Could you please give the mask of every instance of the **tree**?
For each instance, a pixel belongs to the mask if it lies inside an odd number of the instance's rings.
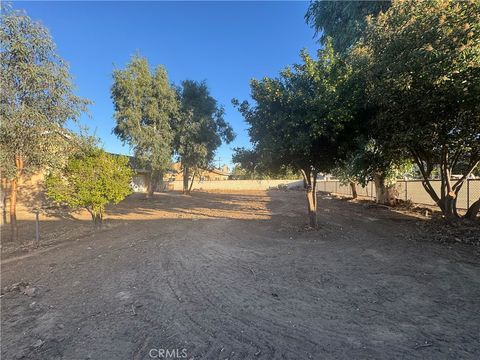
[[[360,183],[364,180],[359,177],[355,167],[356,163],[356,158],[352,156],[352,157],[346,159],[339,162],[336,167],[332,169],[331,174],[337,178],[342,185],[346,185],[350,186],[352,193],[352,198],[355,199],[358,197],[356,185],[358,183]]]
[[[205,169],[209,167],[213,161],[216,149],[224,142],[229,143],[233,140],[235,136],[231,127],[224,119],[224,109],[218,105],[216,100],[212,97],[205,82],[199,82],[191,80],[185,80],[177,91],[181,102],[181,114],[178,118],[175,124],[175,150],[181,162],[183,173],[183,193],[189,193],[196,173],[201,169]],[[190,174],[191,176],[191,182],[189,187]]]
[[[251,81],[251,95],[255,102],[254,107],[245,101],[240,104],[236,99],[234,102],[250,126],[249,133],[255,152],[261,156],[262,163],[269,166],[270,170],[277,171],[285,167],[295,169],[301,173],[307,186],[306,195],[308,204],[309,222],[311,227],[317,227],[317,208],[316,185],[318,172],[327,172],[333,168],[339,155],[340,135],[345,123],[351,119],[343,107],[338,106],[338,94],[337,89],[348,76],[348,70],[334,52],[331,43],[327,43],[325,49],[318,51],[318,60],[312,59],[305,51],[301,54],[303,62],[281,72],[279,77]]]
[[[150,182],[147,196],[152,196],[157,184],[158,179],[163,179],[163,175],[170,167],[173,150],[173,135],[171,124],[178,111],[178,101],[175,90],[169,83],[167,73],[164,67],[158,65],[152,73],[146,59],[136,55],[131,60],[124,70],[114,70],[113,75],[113,84],[111,90],[111,96],[113,100],[115,109],[114,117],[117,123],[113,131],[123,142],[128,144],[133,149],[134,155],[144,167],[150,171]]]
[[[384,204],[394,204],[396,197],[395,187],[397,168],[402,168],[406,160],[402,153],[388,151],[376,140],[372,125],[378,106],[368,98],[366,92],[365,59],[361,57],[354,45],[362,38],[368,18],[388,9],[391,5],[391,1],[378,1],[374,2],[362,1],[312,1],[305,17],[308,23],[315,28],[317,34],[321,33],[320,41],[324,43],[331,41],[335,49],[348,63],[353,73],[339,89],[340,105],[352,114],[353,121],[346,125],[350,128],[345,133],[349,138],[344,141],[342,152],[345,156],[343,161],[334,172],[353,188],[351,193],[355,194],[355,185],[352,179],[358,179],[362,185],[369,181],[374,181],[376,192],[376,202]]]
[[[389,8],[391,1],[334,1],[316,0],[311,2],[307,11],[305,18],[308,24],[315,29],[316,35],[321,33],[320,40],[324,44],[330,36],[333,40],[333,45],[335,50],[339,52],[344,53],[359,40],[366,26],[366,17],[377,14]]]
[[[101,226],[105,211],[105,204],[117,204],[132,192],[130,185],[132,180],[133,172],[128,163],[128,157],[124,156],[118,156],[109,154],[102,150],[93,148],[86,153],[80,153],[71,158],[65,168],[60,171],[53,172],[47,176],[46,180],[47,196],[56,202],[67,206],[74,209],[85,208],[91,215],[95,227]]]
[[[480,3],[476,1],[455,2],[440,0],[427,2],[419,1],[405,2],[396,0],[386,12],[369,21],[363,41],[358,47],[369,61],[367,91],[371,101],[379,105],[375,121],[377,140],[383,148],[410,156],[421,171],[424,188],[440,208],[446,218],[457,218],[456,198],[466,179],[480,161],[480,62]],[[439,192],[435,190],[430,181],[430,176],[437,166],[440,170],[441,187]],[[463,169],[461,179],[452,180],[452,171],[459,162],[467,164]],[[470,218],[476,217],[477,201],[467,213]]]
[[[256,171],[261,164],[261,159],[258,153],[251,149],[239,148],[234,148],[234,152],[232,156],[232,162],[241,166],[242,170],[243,168],[246,173],[252,174],[253,177]]]
[[[352,182],[356,182],[364,186],[372,180],[375,186],[376,202],[381,204],[394,205],[396,202],[398,194],[395,186],[397,179],[412,171],[413,167],[411,160],[402,156],[395,156],[385,151],[383,147],[379,145],[373,137],[366,139],[359,138],[356,150],[350,153],[349,157],[339,163],[340,170],[338,167],[334,173],[345,182],[348,180],[353,189]]]
[[[244,172],[244,179],[259,179],[270,178],[275,177],[276,173],[281,173],[280,169],[279,171],[273,172],[269,169],[268,162],[262,161],[262,155],[266,155],[259,153],[254,149],[234,148],[234,152],[232,156],[232,162],[241,168]]]
[[[232,157],[232,161],[235,165],[232,175],[243,179],[298,179],[302,177],[298,172],[286,166],[281,167],[272,171],[269,167],[268,161],[262,160],[262,155],[267,155],[264,153],[262,154],[255,151],[255,149],[235,148]],[[235,170],[237,174],[234,174]]]
[[[85,111],[88,101],[73,94],[74,88],[67,64],[57,55],[55,45],[47,29],[39,23],[33,21],[24,13],[3,7],[0,19],[0,42],[1,46],[0,59],[0,115],[2,119],[0,126],[0,164],[3,176],[10,180],[10,220],[13,240],[17,239],[16,209],[18,182],[21,177],[43,168],[53,166],[61,157],[68,136],[64,131],[63,126],[68,119],[75,120]]]
[[[246,170],[239,164],[235,164],[233,168],[229,177],[229,179],[236,180],[244,180],[249,178],[249,175],[248,175]]]

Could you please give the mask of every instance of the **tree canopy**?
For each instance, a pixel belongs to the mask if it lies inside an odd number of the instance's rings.
[[[2,175],[11,180],[10,195],[10,218],[12,229],[12,237],[16,239],[16,199],[18,179],[26,173],[30,173],[43,167],[56,166],[64,156],[65,142],[70,139],[63,127],[67,120],[75,120],[85,111],[89,101],[74,95],[74,88],[68,65],[57,55],[55,45],[47,29],[39,23],[32,21],[25,13],[3,6],[0,18],[0,115],[2,119],[0,123],[0,164]]]
[[[252,107],[246,100],[240,104],[236,99],[234,102],[250,126],[249,133],[255,152],[261,154],[262,164],[277,172],[287,167],[301,172],[308,187],[307,198],[309,203],[310,225],[316,227],[316,180],[318,172],[327,172],[333,167],[339,154],[340,138],[345,123],[349,121],[350,115],[346,108],[339,105],[339,94],[337,90],[348,77],[348,69],[339,57],[334,54],[332,45],[328,43],[325,49],[319,50],[317,61],[304,51],[301,55],[303,62],[282,71],[278,77],[251,81],[251,95],[255,103]]]
[[[378,106],[374,127],[377,139],[383,147],[412,158],[422,173],[425,189],[436,202],[447,217],[458,216],[456,209],[456,198],[466,178],[477,165],[480,159],[480,64],[480,3],[476,1],[456,2],[439,0],[426,2],[421,1],[411,2],[395,1],[387,11],[370,20],[362,42],[357,45],[356,52],[367,59],[367,84],[366,89],[369,100]],[[440,166],[441,184],[439,193],[434,189],[429,180],[431,173],[436,166]],[[456,181],[451,180],[452,171],[460,160],[466,163],[462,178]]]
[[[174,125],[175,135],[175,151],[178,156],[183,168],[184,188],[184,192],[189,192],[188,179],[192,173],[192,180],[198,170],[210,167],[214,158],[216,149],[224,142],[229,143],[233,140],[235,136],[231,127],[224,118],[224,110],[210,94],[206,82],[199,82],[191,80],[185,80],[177,90],[181,105],[181,113]]]
[[[254,149],[247,149],[238,147],[233,149],[232,161],[235,165],[232,171],[232,178],[237,179],[297,179],[301,177],[300,173],[296,170],[286,166],[273,170],[269,168],[269,164],[262,161],[262,153],[260,153]]]
[[[121,140],[132,148],[135,156],[144,167],[152,171],[152,175],[150,183],[150,193],[154,191],[155,177],[169,169],[173,152],[173,143],[174,135],[171,125],[178,114],[179,106],[175,90],[169,83],[167,73],[164,67],[158,66],[152,72],[146,59],[136,55],[131,60],[124,70],[116,69],[113,74],[113,82],[111,93],[115,108],[114,116],[116,121],[116,125],[113,131]]]
[[[366,26],[366,17],[376,15],[380,12],[385,11],[390,5],[390,1],[337,1],[315,0],[310,3],[305,18],[308,24],[315,29],[316,35],[320,34],[320,42],[325,43],[330,36],[333,40],[333,45],[335,50],[339,52],[346,52],[355,42],[359,40]]]
[[[131,193],[131,189],[130,184],[133,176],[133,172],[128,163],[128,157],[124,156],[111,155],[100,149],[96,148],[92,148],[86,153],[79,153],[73,156],[61,171],[52,172],[46,179],[47,195],[56,202],[67,206],[74,209],[83,208],[87,210],[91,215],[95,225],[101,224],[105,211],[105,205],[118,203]]]

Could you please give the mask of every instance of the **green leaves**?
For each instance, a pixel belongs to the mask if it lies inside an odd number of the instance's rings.
[[[191,80],[185,80],[177,91],[181,102],[181,113],[175,124],[175,150],[180,159],[183,166],[193,169],[206,168],[210,166],[215,154],[216,149],[224,142],[229,143],[233,140],[235,136],[232,129],[224,118],[224,109],[218,105],[216,100],[210,94],[208,88],[205,82],[198,82]]]
[[[351,58],[357,58],[356,64],[362,64],[367,100],[376,110],[369,132],[388,159],[408,158],[413,159],[424,179],[425,189],[448,217],[458,216],[456,209],[456,199],[465,179],[480,161],[480,71],[480,1],[461,2],[442,0],[430,1],[394,1],[389,9],[369,21],[362,40],[351,52]],[[439,170],[441,185],[438,193],[428,181],[435,170]],[[463,171],[459,181],[452,181],[453,169]]]
[[[232,129],[224,118],[224,111],[210,95],[206,84],[188,80],[182,82],[182,87],[178,89],[173,88],[168,82],[166,70],[162,67],[157,67],[152,73],[146,59],[135,55],[124,70],[115,70],[113,74],[114,81],[111,92],[115,108],[115,117],[117,124],[113,131],[122,141],[129,144],[134,151],[135,156],[148,170],[164,172],[169,169],[173,152],[179,156],[183,165],[193,168],[208,167],[213,159],[215,150],[221,145],[222,141],[231,142],[234,136]]]
[[[438,157],[444,146],[453,149],[460,145],[479,150],[480,118],[480,29],[480,6],[479,2],[419,1],[417,2],[394,2],[390,9],[373,20],[367,28],[364,42],[358,47],[365,47],[370,54],[370,63],[367,69],[368,79],[368,94],[371,101],[379,105],[378,122],[380,137],[398,147],[409,148],[413,146],[430,153],[430,157]]]
[[[169,168],[173,149],[173,140],[174,136],[171,124],[178,115],[179,105],[175,89],[169,84],[166,70],[161,66],[156,67],[152,73],[146,59],[137,55],[133,57],[124,70],[115,70],[113,74],[113,84],[111,90],[111,96],[114,103],[115,111],[114,116],[117,123],[113,131],[124,143],[128,143],[133,150],[136,157],[147,168],[152,170],[165,171]]]
[[[61,172],[56,172],[49,175],[46,180],[47,194],[50,198],[58,203],[66,205],[72,208],[85,208],[91,212],[95,216],[104,214],[105,205],[110,203],[114,204],[118,203],[131,193],[130,184],[133,176],[133,172],[129,166],[127,157],[111,155],[100,149],[92,149],[86,154],[81,154],[72,158]]]
[[[56,163],[63,150],[67,145],[68,135],[63,126],[68,119],[76,120],[90,102],[75,95],[71,76],[67,65],[55,52],[56,48],[47,29],[39,23],[33,21],[23,13],[4,6],[0,20],[0,91],[0,137],[1,167],[5,175],[10,178],[21,175],[20,172],[30,172]],[[15,156],[23,159],[24,169],[16,169]]]
[[[308,24],[315,29],[316,34],[321,34],[320,39],[321,43],[326,43],[327,37],[332,37],[335,50],[342,53],[346,52],[354,43],[360,39],[367,22],[367,18],[372,15],[376,15],[382,11],[385,11],[390,5],[391,1],[334,1],[316,0],[311,2],[305,17]]]
[[[334,53],[330,43],[323,50],[318,51],[318,60],[313,59],[305,50],[301,54],[303,62],[283,70],[277,78],[265,78],[261,80],[252,80],[251,85],[252,97],[255,101],[255,105],[251,107],[245,102],[241,104],[235,99],[234,103],[250,125],[249,134],[257,152],[261,154],[262,163],[267,164],[273,172],[286,167],[322,171],[329,171],[337,156],[340,134],[345,123],[349,118],[339,102],[339,89],[348,77],[348,68]]]

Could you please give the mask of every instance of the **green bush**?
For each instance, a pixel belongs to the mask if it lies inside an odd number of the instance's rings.
[[[128,158],[125,156],[119,156],[111,155],[100,149],[95,149],[85,154],[76,156],[69,161],[63,170],[48,175],[46,180],[47,196],[56,202],[67,206],[74,209],[85,208],[91,214],[94,225],[101,224],[105,210],[105,204],[117,204],[131,193],[131,183],[133,172],[128,163]]]

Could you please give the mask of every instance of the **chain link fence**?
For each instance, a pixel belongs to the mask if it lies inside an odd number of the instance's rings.
[[[397,194],[397,198],[406,201],[411,200],[413,203],[434,206],[436,205],[424,188],[421,180],[398,180],[395,186]],[[466,210],[474,202],[480,198],[480,179],[468,179],[465,182],[458,195],[457,205],[458,209]],[[343,185],[337,180],[318,181],[318,190],[323,192],[334,193],[345,195],[352,195],[352,191],[350,185]],[[375,187],[373,182],[369,182],[366,186],[357,185],[357,195],[365,197],[375,199]],[[441,180],[431,180],[430,182],[439,195],[440,191]]]

